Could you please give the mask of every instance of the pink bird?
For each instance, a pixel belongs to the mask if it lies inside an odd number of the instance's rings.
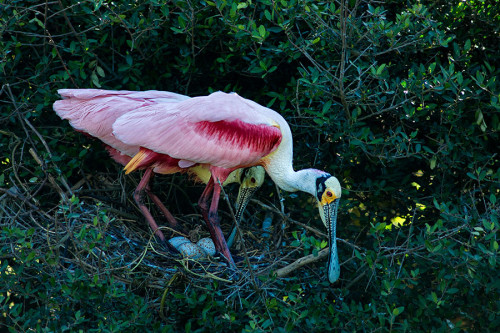
[[[217,251],[226,257],[231,266],[235,266],[220,227],[217,212],[221,186],[232,171],[240,168],[261,165],[280,188],[287,191],[301,191],[311,194],[317,199],[321,218],[328,230],[330,253],[328,265],[328,277],[331,282],[335,282],[340,274],[336,242],[336,225],[338,205],[341,194],[341,188],[338,180],[326,172],[314,169],[294,171],[292,163],[293,155],[293,147],[291,130],[283,117],[274,111],[233,93],[216,92],[208,96],[195,97],[173,103],[163,102],[144,105],[124,114],[116,119],[112,125],[114,137],[125,144],[141,148],[125,167],[127,173],[142,168],[154,168],[154,172],[168,174],[199,166],[209,168],[211,176],[199,200],[199,205],[215,244]],[[105,106],[112,109],[122,107],[110,103]]]
[[[162,91],[110,91],[94,89],[61,89],[57,91],[63,99],[55,102],[53,108],[61,118],[69,120],[72,127],[84,133],[101,140],[113,159],[124,166],[128,164],[134,155],[140,151],[140,146],[126,144],[114,137],[112,125],[120,116],[144,106],[159,103],[176,103],[190,98],[188,96]],[[144,203],[144,191],[160,209],[171,227],[178,227],[178,222],[155,194],[150,190],[149,183],[154,174],[149,168],[144,175],[134,194],[134,198],[143,214],[160,240],[165,241],[164,236]]]
[[[129,112],[144,106],[159,103],[174,103],[189,99],[188,96],[162,91],[148,91],[144,92],[130,91],[112,91],[92,89],[60,89],[59,93],[64,99],[54,102],[54,109],[61,118],[69,120],[71,125],[77,130],[101,140],[113,159],[124,166],[128,164],[134,155],[139,152],[140,146],[130,145],[117,139],[113,134],[112,125],[119,117]],[[134,194],[134,198],[144,216],[159,239],[165,242],[165,238],[151,214],[144,203],[144,193],[146,193],[160,209],[168,221],[170,226],[175,228],[178,226],[178,222],[155,194],[150,189],[149,182],[154,175],[154,165],[150,167],[145,167],[146,171]],[[235,216],[239,220],[245,207],[255,190],[263,184],[264,170],[260,167],[253,167],[247,170],[239,169],[233,172],[223,185],[236,182],[241,184],[237,199]],[[210,177],[210,171],[205,166],[196,166],[185,170],[193,174],[195,179],[207,184]]]

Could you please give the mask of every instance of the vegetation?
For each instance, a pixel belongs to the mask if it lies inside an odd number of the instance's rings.
[[[9,0],[0,2],[0,225],[0,328],[12,331],[245,331],[483,331],[498,332],[500,325],[499,263],[500,167],[498,154],[500,127],[500,16],[495,1],[392,1],[234,0],[45,1]],[[140,175],[124,176],[98,142],[76,132],[51,110],[59,88],[166,90],[196,96],[218,90],[233,91],[280,112],[291,125],[295,143],[295,168],[314,167],[327,170],[338,177],[344,189],[338,227],[341,279],[331,286],[326,280],[325,258],[278,278],[272,272],[306,255],[318,253],[326,244],[325,231],[310,198],[304,194],[278,193],[269,179],[250,205],[243,226],[246,248],[235,252],[253,259],[251,269],[242,260],[240,277],[233,277],[216,263],[206,264],[186,263],[168,255],[150,234],[130,197]],[[202,189],[181,176],[158,177],[154,189],[176,216],[192,229],[201,225],[195,203]],[[261,223],[271,211],[274,229],[270,238],[262,238]],[[222,228],[228,233],[232,224],[227,205],[221,204]],[[208,234],[204,226],[195,230],[201,235]],[[234,189],[225,190],[234,199]]]

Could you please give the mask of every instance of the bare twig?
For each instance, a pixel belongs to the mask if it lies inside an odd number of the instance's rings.
[[[296,270],[308,264],[315,262],[328,256],[329,250],[329,248],[326,248],[320,251],[316,255],[312,254],[309,255],[298,259],[292,263],[286,266],[275,271],[276,276],[278,277],[282,277],[286,276]]]

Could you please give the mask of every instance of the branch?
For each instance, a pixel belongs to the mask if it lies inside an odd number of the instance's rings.
[[[303,257],[288,265],[282,268],[278,269],[275,273],[277,277],[282,277],[286,276],[292,272],[306,265],[317,261],[324,258],[325,257],[329,254],[329,248],[324,248],[326,249],[321,250],[317,255],[311,254],[307,256]]]

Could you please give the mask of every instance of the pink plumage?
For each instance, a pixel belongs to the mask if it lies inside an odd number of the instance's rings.
[[[276,122],[265,113],[264,107],[244,99],[236,94],[227,94],[218,92],[207,96],[193,98],[177,103],[148,105],[120,117],[113,123],[113,134],[121,141],[133,146],[140,146],[185,161],[186,165],[198,163],[229,169],[234,169],[251,165],[259,164],[260,159],[275,150],[280,143],[282,134]],[[129,130],[134,127],[134,131]]]
[[[133,156],[139,151],[139,146],[135,145],[129,145],[121,141],[116,139],[112,133],[112,125],[119,117],[127,113],[142,107],[162,103],[173,103],[189,99],[189,97],[173,93],[160,91],[146,91],[142,92],[126,91],[113,91],[94,89],[62,89],[57,92],[64,98],[55,102],[53,106],[54,110],[61,118],[69,120],[70,124],[76,129],[99,139],[109,146],[115,149],[110,155],[118,162],[126,160],[126,157],[122,157],[118,153]]]

